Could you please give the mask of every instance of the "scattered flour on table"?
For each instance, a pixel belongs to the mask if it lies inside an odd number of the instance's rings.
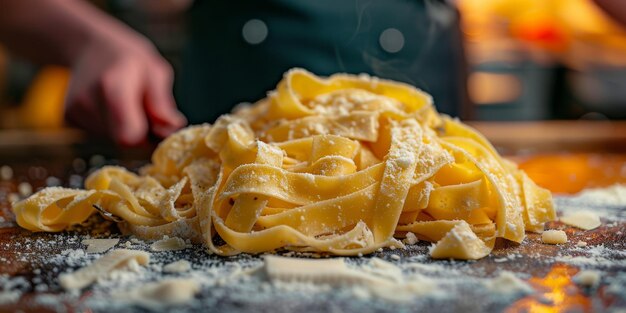
[[[508,271],[502,271],[498,276],[492,279],[486,280],[485,285],[488,289],[495,293],[508,294],[512,295],[519,294],[530,294],[534,292],[532,287],[527,283],[519,278],[513,273]]]
[[[609,221],[625,221],[626,219],[626,189],[626,184],[617,184],[606,188],[599,188],[587,189],[573,196],[558,196],[554,198],[555,205],[559,212],[570,214],[579,211],[590,211],[602,219]]]
[[[602,245],[590,246],[586,245],[582,247],[577,246],[570,249],[570,255],[562,255],[555,257],[555,261],[556,261],[585,268],[592,267],[605,267],[617,265],[626,267],[626,250],[622,249],[617,249],[607,248],[603,243]]]
[[[30,284],[24,277],[18,277],[12,278],[5,274],[0,274],[0,304],[12,303],[18,300],[22,295],[25,290],[27,290]]]
[[[623,206],[626,202],[626,184],[616,184],[609,187],[603,188],[593,188],[587,189],[581,192],[573,197],[566,197],[573,200],[588,201],[602,205],[613,206]]]
[[[518,272],[501,271],[486,273],[479,267],[467,266],[473,262],[444,260],[432,261],[427,254],[427,247],[413,244],[414,239],[407,234],[407,250],[396,249],[392,254],[385,252],[361,258],[345,258],[345,267],[362,275],[393,283],[404,288],[391,295],[385,295],[378,291],[358,284],[338,287],[332,284],[298,280],[271,279],[257,273],[266,265],[261,257],[243,254],[235,257],[221,257],[207,254],[204,247],[168,238],[163,247],[175,246],[184,250],[160,249],[159,244],[142,241],[132,237],[122,240],[111,238],[115,243],[113,248],[138,250],[150,252],[150,262],[143,267],[121,270],[97,279],[88,289],[91,295],[80,303],[95,312],[106,312],[132,304],[150,308],[155,305],[167,307],[183,302],[187,312],[226,303],[248,304],[253,308],[258,305],[297,299],[306,303],[317,303],[331,299],[347,299],[364,310],[378,308],[382,311],[393,309],[394,297],[402,296],[402,306],[407,303],[417,310],[447,304],[460,293],[476,299],[478,305],[491,305],[506,304],[533,291],[525,281],[530,275]],[[18,260],[33,260],[32,279],[0,275],[0,305],[17,301],[22,294],[34,290],[43,292],[34,298],[32,302],[51,308],[62,308],[66,301],[77,302],[82,293],[63,292],[59,285],[59,275],[86,267],[105,254],[86,249],[82,242],[93,238],[71,233],[43,235],[37,239],[27,239],[2,248],[13,251]],[[607,267],[626,266],[626,250],[609,245],[596,245],[584,242],[562,245],[560,255],[553,259],[543,260],[541,256],[524,256],[513,253],[493,259],[495,263],[503,263],[510,266],[519,258],[537,258],[550,263],[562,262],[595,272],[581,272],[577,283],[587,286],[604,285],[608,292],[626,299],[626,274],[607,275],[603,272]],[[617,223],[626,221],[626,186],[614,186],[606,189],[590,190],[572,197],[555,197],[555,203],[559,211],[593,210],[604,222]],[[288,252],[282,254],[291,257],[316,257],[307,253]],[[50,245],[59,247],[58,252],[40,256],[36,251],[50,251]],[[410,282],[420,282],[411,286]]]

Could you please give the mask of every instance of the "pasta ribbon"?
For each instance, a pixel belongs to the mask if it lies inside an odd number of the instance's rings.
[[[433,258],[479,259],[489,254],[498,238],[521,243],[527,231],[542,232],[544,223],[556,218],[550,192],[539,187],[512,163],[503,159],[481,134],[459,121],[437,113],[429,95],[409,85],[362,75],[337,74],[323,79],[299,68],[286,73],[276,90],[257,103],[221,117],[214,123],[188,127],[165,139],[154,152],[151,163],[136,174],[119,167],[104,167],[89,176],[83,190],[47,188],[14,205],[18,224],[32,231],[57,232],[84,221],[96,212],[116,221],[122,230],[148,240],[160,239],[165,235],[204,243],[212,252],[222,255],[265,252],[280,249],[323,252],[340,255],[366,254],[385,247],[403,247],[398,239],[410,232],[435,244],[430,253]]]

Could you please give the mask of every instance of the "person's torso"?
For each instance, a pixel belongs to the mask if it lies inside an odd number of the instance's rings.
[[[192,122],[212,121],[221,114],[226,113],[236,104],[242,102],[253,102],[264,97],[268,91],[273,89],[287,69],[301,67],[320,75],[329,75],[337,72],[366,73],[384,78],[402,81],[412,84],[432,94],[439,109],[444,112],[455,114],[462,98],[462,82],[459,71],[462,64],[461,43],[456,12],[452,7],[437,1],[406,1],[402,0],[374,1],[301,0],[243,1],[207,1],[197,0],[191,11],[191,41],[184,54],[184,63],[177,87],[177,98],[182,109]]]

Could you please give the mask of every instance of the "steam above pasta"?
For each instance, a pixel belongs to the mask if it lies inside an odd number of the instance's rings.
[[[301,69],[295,69],[286,73],[276,90],[254,105],[239,108],[231,114],[220,117],[215,123],[188,127],[165,139],[154,152],[151,164],[142,169],[138,175],[118,167],[104,167],[87,177],[85,190],[47,188],[14,205],[18,225],[30,230],[56,232],[83,221],[98,210],[107,218],[121,219],[119,227],[143,239],[158,239],[166,235],[202,242],[213,252],[222,255],[233,255],[241,252],[258,253],[283,248],[293,250],[327,252],[339,255],[367,254],[384,247],[403,246],[397,239],[409,232],[435,243],[430,256],[437,258],[477,259],[490,254],[497,237],[521,243],[527,231],[541,231],[545,222],[556,218],[550,193],[536,185],[512,163],[502,159],[484,137],[466,125],[436,112],[429,95],[409,85],[370,77],[339,74],[323,79]],[[225,244],[216,245],[218,235]]]

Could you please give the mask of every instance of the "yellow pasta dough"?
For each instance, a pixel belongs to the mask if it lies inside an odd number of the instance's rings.
[[[544,223],[555,219],[551,194],[536,185],[512,163],[503,159],[483,136],[457,120],[437,113],[429,95],[409,85],[370,77],[339,74],[323,79],[299,68],[287,72],[275,91],[256,103],[219,118],[215,123],[188,127],[165,139],[154,152],[151,163],[136,174],[119,167],[104,167],[88,177],[85,190],[46,188],[14,206],[19,225],[33,231],[60,231],[87,218],[96,211],[118,221],[121,229],[142,238],[154,240],[166,235],[203,243],[216,254],[258,253],[279,249],[324,252],[340,255],[366,254],[385,247],[402,247],[401,238],[408,233],[435,243],[430,255],[436,258],[479,259],[490,253],[497,237],[521,243],[527,230],[542,231]]]

